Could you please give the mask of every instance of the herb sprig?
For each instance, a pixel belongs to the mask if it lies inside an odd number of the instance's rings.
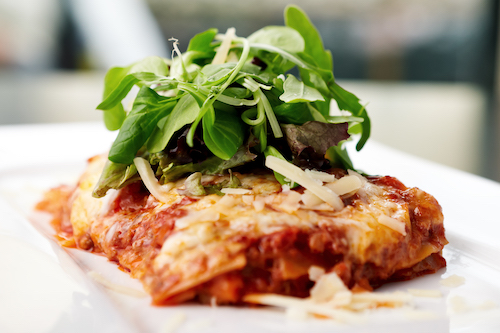
[[[370,134],[370,118],[356,96],[340,87],[334,79],[331,52],[324,49],[320,35],[305,13],[297,6],[287,6],[284,14],[285,26],[270,26],[262,28],[246,38],[237,37],[231,29],[223,36],[214,28],[193,36],[186,51],[182,55],[174,41],[174,49],[177,54],[170,59],[149,57],[129,66],[112,68],[106,73],[103,101],[97,108],[104,111],[104,123],[109,130],[120,130],[108,154],[109,160],[93,195],[101,198],[110,187],[117,189],[139,178],[133,163],[135,157],[142,157],[149,161],[162,183],[174,180],[189,173],[198,172],[209,174],[220,173],[244,164],[261,160],[263,156],[273,155],[298,165],[307,164],[320,168],[325,164],[353,168],[343,144],[353,134],[358,134],[357,151],[363,147]],[[122,102],[134,85],[140,88],[129,112],[125,112]],[[338,108],[351,114],[335,117],[330,115],[331,100],[336,101]],[[285,184],[287,179],[276,173],[277,180]],[[300,79],[289,71],[297,67]],[[318,140],[318,131],[323,137]]]

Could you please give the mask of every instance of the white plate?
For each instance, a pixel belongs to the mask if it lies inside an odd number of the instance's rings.
[[[32,207],[45,189],[63,183],[73,182],[85,166],[86,159],[107,149],[115,135],[104,130],[100,124],[83,124],[0,127],[0,268],[0,332],[178,332],[365,332],[369,331],[398,332],[498,332],[500,328],[500,247],[497,239],[500,229],[496,208],[500,199],[500,184],[414,158],[375,143],[369,143],[362,152],[350,154],[356,166],[372,174],[389,174],[397,177],[409,186],[417,186],[434,195],[441,202],[445,215],[445,225],[450,243],[443,252],[449,266],[435,274],[404,282],[387,285],[381,290],[439,289],[443,296],[439,298],[415,298],[414,309],[419,311],[420,319],[415,318],[405,309],[382,310],[368,316],[365,322],[351,325],[316,319],[301,321],[290,319],[279,309],[261,308],[215,307],[188,305],[169,307],[152,307],[148,297],[131,296],[106,289],[88,274],[94,270],[115,283],[140,292],[142,286],[104,258],[76,250],[63,249],[50,239],[50,229],[32,225],[28,219]],[[453,274],[465,277],[466,283],[460,287],[450,288],[442,286],[438,281]]]

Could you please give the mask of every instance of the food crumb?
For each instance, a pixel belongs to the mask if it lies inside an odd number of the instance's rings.
[[[288,307],[290,308],[286,308],[286,312],[285,313],[288,320],[300,321],[304,321],[310,318],[311,317],[308,312],[303,309],[296,307]]]
[[[186,321],[187,317],[187,315],[183,312],[176,312],[167,320],[163,327],[162,333],[173,333],[177,331],[182,324]]]
[[[454,314],[463,313],[467,311],[468,310],[468,306],[466,301],[463,297],[459,296],[453,296],[448,299],[448,314]]]
[[[442,294],[440,290],[436,289],[408,289],[408,293],[409,293],[414,296],[419,297],[438,298],[442,297]]]
[[[459,286],[465,284],[465,279],[464,277],[453,274],[448,277],[441,280],[440,279],[440,284],[447,287],[454,288]]]

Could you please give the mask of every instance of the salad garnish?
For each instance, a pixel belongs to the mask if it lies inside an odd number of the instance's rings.
[[[200,186],[201,175],[226,173],[237,168],[246,169],[264,168],[266,156],[272,156],[290,165],[306,169],[323,170],[334,166],[354,169],[344,144],[354,135],[358,136],[356,147],[358,151],[362,149],[370,134],[370,120],[364,107],[356,96],[340,87],[334,79],[331,52],[325,49],[320,35],[306,14],[298,6],[290,5],[284,11],[285,26],[267,26],[245,38],[237,36],[234,27],[221,34],[213,28],[193,36],[185,52],[180,52],[177,40],[173,40],[173,52],[171,60],[153,56],[124,67],[112,67],[105,76],[103,100],[96,109],[103,110],[105,126],[111,131],[120,130],[109,152],[107,164],[93,193],[94,197],[103,197],[109,189],[119,189],[148,175],[156,177],[160,186],[192,174],[187,184],[189,193],[215,193]],[[129,111],[121,103],[135,85],[139,88]],[[275,176],[280,183],[294,186],[294,182],[275,171]],[[330,113],[331,101],[335,101],[342,115],[333,117]]]

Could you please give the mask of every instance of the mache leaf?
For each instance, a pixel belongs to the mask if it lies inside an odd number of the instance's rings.
[[[138,151],[145,143],[157,125],[158,121],[169,113],[174,107],[176,101],[171,98],[160,96],[153,90],[144,85],[140,90],[134,102],[132,109],[126,118],[109,152],[108,159],[114,163],[131,164]]]
[[[203,137],[206,145],[215,155],[224,160],[229,160],[243,143],[245,134],[245,129],[242,121],[236,113],[213,109],[206,113],[202,120],[203,130]]]
[[[147,150],[153,153],[161,151],[165,148],[170,141],[174,133],[186,125],[192,123],[198,115],[200,111],[200,107],[194,97],[189,94],[185,94],[177,103],[170,114],[159,123],[158,124],[158,128],[147,143]]]

